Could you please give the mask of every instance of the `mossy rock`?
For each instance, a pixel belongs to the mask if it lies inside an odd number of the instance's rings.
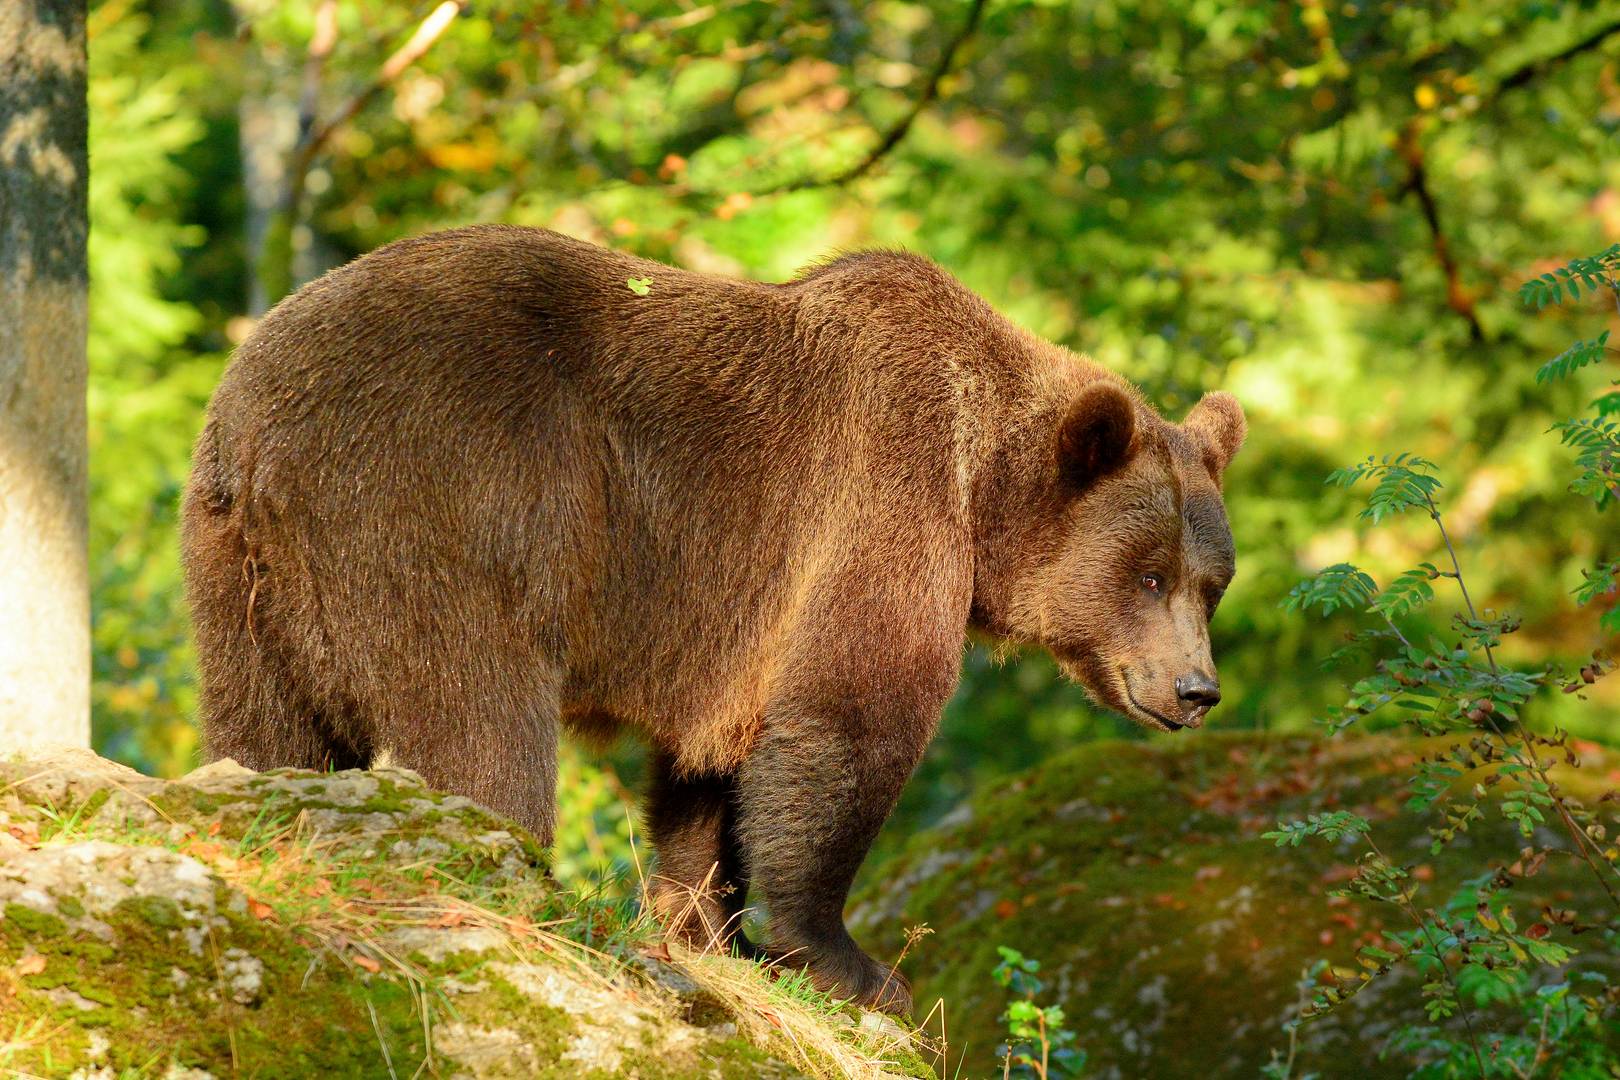
[[[906,927],[926,923],[933,929],[906,961],[920,1015],[943,998],[953,1053],[968,1052],[963,1076],[1000,1075],[1001,1012],[1007,1000],[991,977],[1002,944],[1041,961],[1047,1004],[1061,1004],[1096,1077],[1252,1078],[1287,1041],[1282,1025],[1297,1014],[1301,976],[1318,957],[1353,966],[1354,949],[1402,926],[1398,912],[1325,894],[1351,873],[1359,848],[1349,843],[1280,849],[1260,835],[1282,822],[1327,809],[1351,809],[1375,822],[1374,837],[1392,858],[1414,866],[1438,903],[1448,885],[1514,859],[1524,842],[1514,827],[1494,815],[1437,856],[1430,853],[1429,818],[1404,811],[1404,779],[1414,758],[1451,744],[1376,737],[1327,739],[1202,734],[1150,743],[1096,743],[1074,750],[972,801],[865,873],[849,916],[856,936],[873,943],[898,941]],[[1414,1065],[1388,1049],[1391,1032],[1424,1019],[1414,979],[1381,979],[1345,1007],[1301,1027],[1297,1069],[1328,1077],[1405,1077]],[[1593,876],[1573,860],[1557,860],[1513,890],[1515,909],[1534,914],[1547,898],[1596,922],[1614,914]],[[1616,762],[1591,749],[1582,769],[1561,771],[1564,787],[1591,803],[1602,789],[1617,787]],[[1617,958],[1591,953],[1599,935],[1569,938],[1584,964],[1615,965]]]
[[[0,1051],[0,1072],[45,1076],[285,1077],[344,1076],[742,1078],[829,1075],[826,1063],[801,1056],[763,1023],[709,1004],[701,1013],[668,986],[705,965],[730,962],[728,985],[769,1001],[772,981],[747,962],[700,956],[647,961],[625,910],[585,907],[551,882],[534,838],[465,799],[430,791],[409,771],[254,773],[223,762],[171,783],[149,778],[82,751],[0,765]],[[905,1033],[881,1045],[828,1030],[828,1042],[872,1063],[863,1076],[930,1075]],[[585,949],[568,935],[587,926],[595,948]]]

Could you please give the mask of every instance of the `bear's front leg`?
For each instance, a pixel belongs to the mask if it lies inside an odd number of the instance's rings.
[[[843,922],[844,903],[856,873],[937,724],[939,704],[932,694],[925,703],[854,699],[839,695],[808,695],[768,710],[765,731],[738,775],[738,834],[755,889],[763,895],[769,914],[769,954],[791,965],[806,967],[817,987],[867,1007],[906,1015],[911,1009],[910,988],[898,971],[869,957],[853,940]]]

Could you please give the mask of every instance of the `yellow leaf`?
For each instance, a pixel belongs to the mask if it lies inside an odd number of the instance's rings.
[[[471,142],[447,143],[429,147],[425,153],[430,161],[439,168],[468,172],[486,172],[495,166],[499,155],[499,145],[492,136],[482,133]]]

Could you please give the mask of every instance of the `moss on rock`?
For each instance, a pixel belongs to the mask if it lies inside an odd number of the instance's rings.
[[[582,918],[545,872],[543,853],[531,836],[467,800],[430,791],[408,771],[254,774],[225,761],[165,784],[85,753],[0,766],[0,1027],[0,1070],[47,1076],[156,1075],[189,1078],[236,1075],[272,1078],[407,1076],[428,1063],[436,1075],[487,1078],[641,1077],[650,1080],[829,1075],[816,1061],[796,1059],[790,1038],[756,1037],[722,1009],[695,1024],[685,1003],[620,960],[583,948],[556,931],[583,920],[597,941],[633,957],[650,930],[591,908]],[[765,972],[746,973],[763,1001],[775,992]],[[870,1076],[898,1075],[880,1055],[871,1054]],[[871,1040],[845,1040],[858,1057]]]
[[[1204,734],[1173,742],[1090,744],[1064,755],[965,805],[867,873],[850,914],[854,932],[872,942],[898,940],[903,928],[926,922],[933,930],[906,963],[921,1014],[943,997],[954,1054],[967,1049],[966,1075],[999,1075],[1000,1014],[1006,999],[990,978],[1002,944],[1041,960],[1048,1002],[1062,1005],[1096,1076],[1173,1078],[1252,1077],[1287,1040],[1281,1026],[1297,1012],[1299,980],[1316,957],[1343,963],[1386,928],[1387,908],[1324,896],[1333,883],[1347,878],[1359,849],[1351,844],[1279,849],[1260,835],[1282,821],[1327,809],[1350,809],[1372,819],[1380,846],[1439,888],[1514,856],[1523,840],[1499,817],[1477,826],[1437,857],[1429,853],[1428,819],[1401,811],[1405,770],[1418,753],[1440,747],[1383,738],[1330,740]],[[1392,1029],[1422,1019],[1420,997],[1411,981],[1381,980],[1346,1008],[1302,1027],[1300,1067],[1327,1076],[1405,1076],[1411,1062],[1380,1056]],[[1530,912],[1544,896],[1594,917],[1604,914],[1602,895],[1584,869],[1567,860],[1517,889],[1515,904]],[[1598,758],[1568,777],[1569,788],[1590,797],[1616,766]],[[1581,962],[1614,962],[1588,953]]]

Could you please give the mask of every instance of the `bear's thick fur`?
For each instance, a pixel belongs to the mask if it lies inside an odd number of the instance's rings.
[[[750,885],[769,907],[769,951],[807,965],[818,984],[877,1007],[907,1008],[904,983],[854,945],[841,919],[848,886],[953,693],[967,628],[1046,646],[1102,701],[1157,729],[1195,726],[1217,697],[1205,626],[1234,560],[1217,478],[1243,439],[1243,415],[1229,395],[1208,395],[1181,426],[1163,421],[1119,376],[1017,328],[925,258],[889,252],[847,256],[782,285],[711,279],[536,230],[486,225],[394,243],[322,278],[276,307],[239,350],[212,401],[186,496],[182,542],[198,647],[207,751],[255,768],[365,765],[383,756],[509,815],[550,841],[559,726],[601,738],[629,728],[654,748],[649,826],[658,856],[658,899],[683,935],[729,942]]]

